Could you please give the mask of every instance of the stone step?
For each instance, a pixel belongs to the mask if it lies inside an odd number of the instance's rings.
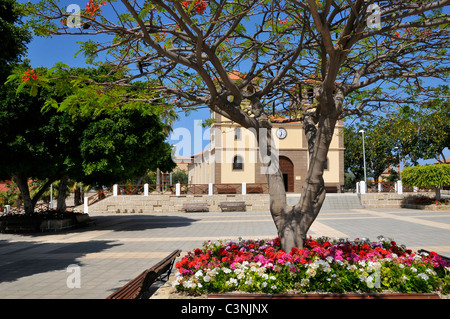
[[[324,202],[322,206],[322,210],[336,210],[357,209],[365,208],[360,202],[359,198],[357,194],[352,194],[343,193],[339,194],[327,194],[325,198]],[[287,194],[287,201],[288,205],[295,205],[300,198],[300,194]]]

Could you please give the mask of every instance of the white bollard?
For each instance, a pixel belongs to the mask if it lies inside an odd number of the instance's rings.
[[[398,184],[397,188],[398,194],[403,194],[403,190],[402,183],[399,179],[399,181],[397,181],[397,186]]]
[[[84,213],[87,214],[88,214],[88,197],[84,197]]]
[[[242,195],[246,195],[246,184],[244,181],[242,184]]]
[[[360,188],[361,194],[366,194],[366,183],[365,181],[361,181],[360,184]]]
[[[118,194],[118,186],[119,185],[115,184],[113,186],[113,196],[115,196],[115,198]]]
[[[208,195],[211,196],[213,195],[213,184],[211,183],[209,183],[208,188]]]
[[[181,188],[180,185],[181,187],[180,183],[177,183],[176,186],[176,196],[180,196],[181,192]]]
[[[356,193],[359,194],[360,192],[360,182],[357,182],[356,185]]]
[[[149,186],[147,183],[145,184],[144,185],[144,196],[148,196]]]

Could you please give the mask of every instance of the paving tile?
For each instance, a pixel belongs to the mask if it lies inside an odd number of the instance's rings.
[[[175,249],[179,248],[186,252],[201,246],[205,240],[249,238],[276,238],[276,230],[269,211],[254,212],[202,213],[160,213],[136,215],[96,214],[97,225],[77,230],[66,231],[60,234],[51,233],[34,236],[15,234],[0,234],[0,298],[24,299],[29,298],[60,299],[103,299]],[[364,209],[350,198],[336,195],[326,203],[308,234],[315,236],[340,236],[345,235],[352,239],[358,237],[367,237],[373,240],[380,234],[394,239],[409,246],[427,249],[428,247],[444,255],[450,255],[450,211],[430,212],[402,209]],[[66,280],[70,274],[67,270],[68,265],[79,265],[81,272],[81,288],[68,288]],[[295,202],[296,198],[290,197],[289,202]]]

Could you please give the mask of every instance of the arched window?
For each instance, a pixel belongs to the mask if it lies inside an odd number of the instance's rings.
[[[233,170],[243,170],[243,161],[241,156],[237,155],[233,158]]]

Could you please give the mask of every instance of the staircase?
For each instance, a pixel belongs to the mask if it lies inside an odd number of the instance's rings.
[[[361,209],[365,207],[361,205],[358,195],[353,193],[330,193],[332,194],[327,194],[321,210],[340,210]],[[295,205],[300,198],[300,194],[287,194],[287,205]]]

